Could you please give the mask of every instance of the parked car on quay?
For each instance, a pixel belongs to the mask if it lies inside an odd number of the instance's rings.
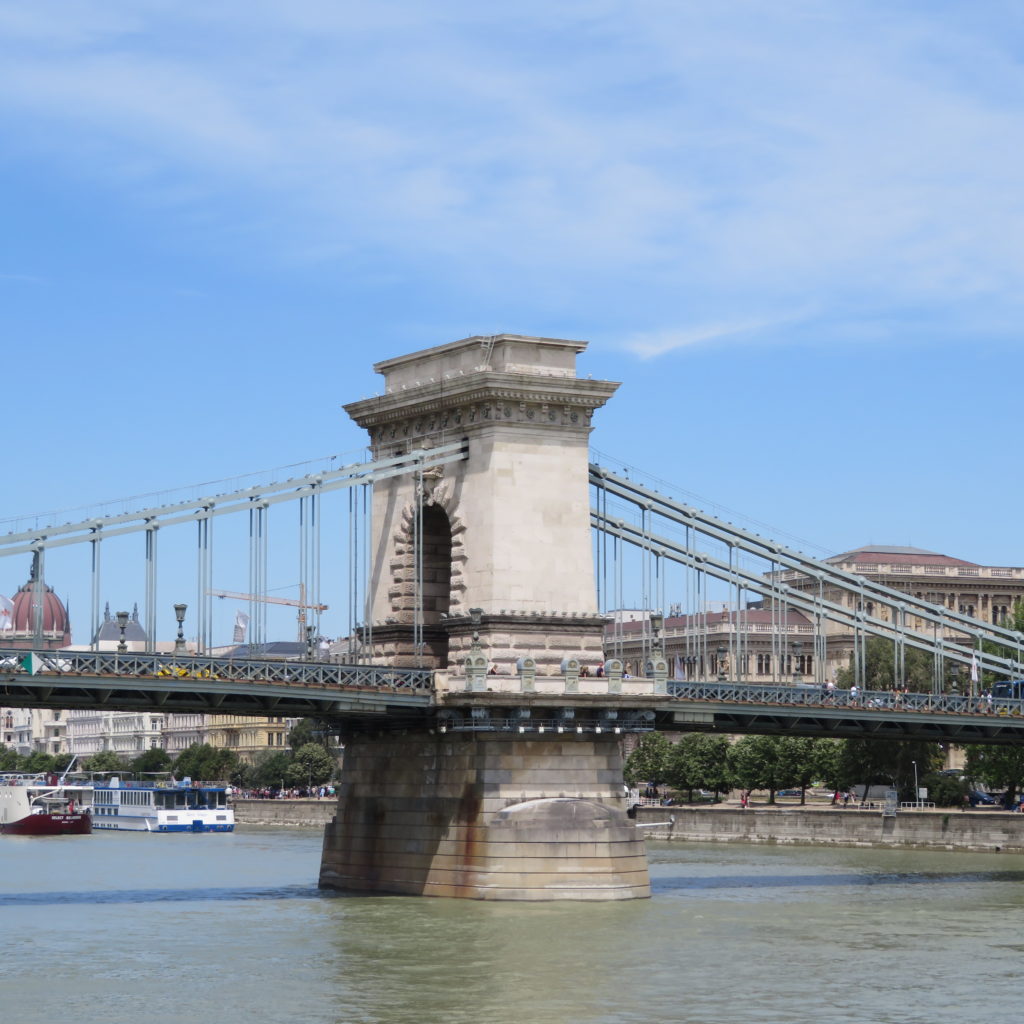
[[[968,793],[969,802],[971,807],[984,806],[993,806],[997,804],[997,800],[990,794],[975,790]]]

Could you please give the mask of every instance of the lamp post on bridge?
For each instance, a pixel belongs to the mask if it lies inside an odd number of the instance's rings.
[[[175,656],[182,656],[186,654],[186,649],[183,625],[187,608],[187,604],[182,603],[174,604],[174,610],[178,626],[178,630],[173,652]]]
[[[717,648],[716,652],[717,656],[717,666],[718,682],[724,682],[727,680],[727,660],[726,662],[727,649],[724,645],[720,644]]]
[[[801,661],[802,643],[794,640],[791,644],[793,663],[792,668],[793,684],[799,683],[802,677],[801,666]]]
[[[126,611],[118,611],[115,615],[120,634],[117,650],[118,654],[123,654],[127,652],[126,633],[126,629],[129,619],[129,613]]]
[[[655,655],[663,655],[663,642],[661,637],[661,633],[664,623],[664,616],[659,612],[652,612],[650,615],[650,621],[652,632],[652,653]]]

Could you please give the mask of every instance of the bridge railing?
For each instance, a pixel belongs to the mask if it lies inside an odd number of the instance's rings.
[[[193,655],[179,656],[169,654],[100,652],[0,650],[0,678],[10,675],[53,675],[104,678],[169,679],[255,683],[260,682],[331,688],[359,688],[430,692],[432,688],[432,671],[424,669],[404,669],[367,665],[347,665],[325,662],[285,661],[261,659],[228,659]]]
[[[864,691],[854,695],[848,690],[825,691],[815,686],[773,686],[742,684],[726,682],[692,682],[668,681],[668,691],[672,697],[683,700],[740,703],[797,707],[842,708],[891,713],[903,711],[1020,716],[1024,715],[1024,700],[991,698],[958,694],[896,693],[889,691]]]

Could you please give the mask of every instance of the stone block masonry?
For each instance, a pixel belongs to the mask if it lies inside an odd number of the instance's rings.
[[[621,757],[615,736],[524,736],[492,733],[435,735],[412,734],[355,737],[347,743],[337,815],[325,831],[320,886],[349,890],[499,900],[617,900],[650,896],[645,841],[627,815],[621,783]]]
[[[637,822],[653,826],[642,829],[647,838],[686,841],[780,843],[854,846],[877,846],[1024,853],[1024,815],[984,811],[901,811],[894,817],[886,818],[874,811],[838,810],[827,808],[757,809],[662,807],[637,808]]]

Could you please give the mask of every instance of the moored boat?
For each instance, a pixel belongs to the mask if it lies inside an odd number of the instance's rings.
[[[54,775],[7,773],[0,775],[0,834],[41,836],[89,834],[92,830],[91,803],[93,789],[91,784],[66,782]]]
[[[223,787],[193,784],[189,781],[159,783],[139,782],[113,777],[106,782],[95,784],[93,796],[93,828],[104,831],[175,832],[231,832],[234,828],[234,814],[227,802],[227,789]]]

